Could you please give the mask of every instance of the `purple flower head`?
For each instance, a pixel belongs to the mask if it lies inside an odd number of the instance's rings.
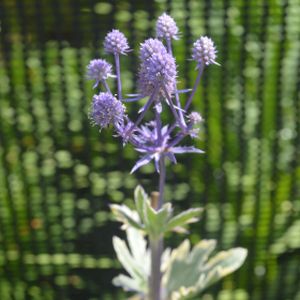
[[[116,126],[122,124],[124,119],[125,113],[125,109],[122,103],[114,97],[111,93],[106,92],[102,92],[98,95],[94,95],[91,108],[90,116],[94,124],[99,125],[102,129],[112,124]]]
[[[139,78],[138,85],[140,90],[143,95],[149,95],[153,92],[155,88],[160,88],[160,93],[164,94],[162,87],[164,86],[169,94],[170,96],[175,90],[177,73],[175,60],[173,56],[163,51],[162,52],[154,53],[147,59],[142,61],[140,70],[139,74]]]
[[[156,34],[158,38],[165,39],[178,39],[178,28],[173,18],[168,15],[165,13],[163,13],[158,19],[156,25]]]
[[[167,51],[165,47],[161,41],[157,39],[149,38],[142,43],[140,49],[140,57],[141,61],[144,61],[148,59],[155,53],[159,53],[163,54],[167,53]]]
[[[113,76],[112,73],[112,66],[106,60],[100,59],[95,59],[90,61],[89,65],[87,67],[87,71],[86,76],[87,74],[87,79],[91,80],[95,80],[95,83],[93,87],[96,88],[99,83],[100,82],[107,79],[109,77]]]
[[[123,33],[116,29],[114,29],[106,35],[104,42],[104,48],[107,53],[118,54],[125,54],[129,51],[129,47],[127,39]]]
[[[215,62],[217,52],[213,42],[211,39],[205,36],[201,36],[193,45],[192,54],[193,61],[194,59],[198,64],[198,66],[202,66],[212,64],[219,64]]]

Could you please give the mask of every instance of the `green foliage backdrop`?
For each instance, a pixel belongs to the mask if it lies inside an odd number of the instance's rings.
[[[200,225],[193,225],[190,230],[194,244],[202,237],[219,239],[219,247],[225,249],[234,246],[243,246],[249,250],[248,260],[238,272],[206,292],[202,299],[237,300],[300,300],[300,164],[299,160],[300,138],[300,0],[155,0],[116,0],[108,1],[86,0],[0,0],[0,276],[0,300],[17,299],[124,299],[124,295],[112,286],[110,281],[119,271],[120,266],[116,263],[111,240],[113,234],[122,235],[109,213],[108,202],[131,204],[133,189],[139,182],[150,192],[157,184],[152,165],[133,175],[127,174],[138,155],[129,148],[124,149],[112,136],[112,132],[100,132],[89,125],[88,109],[92,94],[91,83],[85,81],[85,67],[90,59],[103,55],[102,41],[107,31],[119,27],[127,36],[133,49],[137,50],[141,41],[152,34],[155,18],[166,10],[176,19],[181,31],[181,39],[174,44],[182,87],[191,87],[196,74],[194,65],[189,59],[193,40],[203,34],[211,36],[218,48],[218,61],[222,67],[212,66],[206,71],[193,108],[203,114],[205,121],[198,146],[206,151],[205,155],[185,155],[175,167],[168,168],[167,200],[172,199],[178,209],[201,205],[205,207],[205,214]],[[127,92],[134,91],[138,61],[136,51],[122,59],[124,86]],[[177,246],[181,239],[169,238],[168,244]],[[135,115],[138,107],[135,103],[130,113]]]

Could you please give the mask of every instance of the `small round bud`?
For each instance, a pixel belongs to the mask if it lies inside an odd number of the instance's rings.
[[[98,83],[102,81],[107,79],[108,77],[112,76],[112,66],[106,61],[102,59],[94,59],[93,61],[92,59],[87,67],[87,79],[91,80],[95,80],[96,82],[94,86],[95,88],[98,84]]]
[[[103,92],[93,97],[92,105],[90,115],[91,120],[92,119],[93,123],[103,128],[107,127],[111,124],[115,125],[116,124],[121,124],[124,119],[125,109],[122,103],[118,100],[111,94],[107,92]]]
[[[216,58],[216,50],[213,41],[209,38],[205,36],[202,37],[201,37],[193,44],[192,55],[193,60],[195,60],[198,64],[199,65],[203,65],[201,66],[212,64],[217,64],[215,60]]]
[[[104,42],[104,48],[107,53],[118,54],[126,54],[129,50],[128,42],[127,39],[123,33],[118,30],[114,29],[106,35]]]
[[[203,120],[202,116],[197,112],[191,112],[188,117],[189,120],[192,125],[196,125],[201,123]]]
[[[156,25],[156,34],[158,38],[172,39],[178,39],[178,28],[174,19],[165,13],[163,13],[158,19]]]

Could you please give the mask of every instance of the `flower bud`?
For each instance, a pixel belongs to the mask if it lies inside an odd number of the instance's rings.
[[[102,59],[94,59],[93,61],[92,59],[87,67],[87,79],[91,80],[95,80],[96,82],[94,86],[95,88],[98,84],[98,83],[102,81],[107,79],[108,77],[112,76],[112,66],[106,61]]]
[[[114,124],[119,124],[123,122],[125,113],[125,109],[122,103],[118,100],[110,93],[106,92],[103,92],[98,95],[95,95],[93,98],[90,116],[94,124],[100,126],[101,128],[105,128],[111,124],[116,125]]]
[[[188,117],[189,120],[192,125],[196,125],[201,123],[203,120],[202,116],[197,112],[191,112]]]
[[[118,30],[114,29],[106,35],[104,42],[104,48],[107,53],[118,54],[126,54],[129,50],[128,42],[127,39],[123,33]]]
[[[202,66],[212,64],[217,64],[215,60],[216,58],[216,50],[213,41],[209,38],[205,36],[202,36],[204,37],[200,37],[193,45],[192,54],[193,61],[194,59],[198,64],[198,66]]]
[[[178,39],[178,28],[174,19],[165,13],[163,13],[158,19],[156,25],[156,34],[158,38],[171,39]]]

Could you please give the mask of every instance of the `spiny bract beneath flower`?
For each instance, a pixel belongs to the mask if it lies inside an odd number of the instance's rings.
[[[140,91],[144,95],[149,95],[153,92],[155,88],[159,89],[160,93],[164,94],[163,89],[163,85],[170,96],[175,90],[177,73],[175,60],[173,56],[165,52],[161,52],[159,53],[154,53],[146,60],[142,61],[140,70],[139,75],[139,79],[138,83]]]
[[[194,60],[199,63],[197,64],[202,66],[212,64],[217,64],[215,60],[216,58],[216,52],[217,52],[213,42],[209,37],[203,36],[204,37],[200,37],[193,45],[192,54],[193,61]]]
[[[102,129],[112,124],[114,125],[123,123],[125,113],[125,109],[122,103],[118,100],[111,94],[107,92],[103,92],[98,95],[94,95],[91,109],[90,116],[94,124],[99,125]]]
[[[108,77],[112,76],[112,66],[106,60],[100,59],[94,59],[93,61],[92,59],[87,67],[87,79],[91,80],[95,80],[96,82],[94,86],[95,87],[102,81],[107,79]]]
[[[165,47],[161,41],[157,39],[149,38],[142,43],[140,49],[140,57],[141,61],[144,61],[150,58],[154,53],[158,53],[165,54],[167,53],[167,51]]]
[[[104,48],[107,53],[118,54],[126,54],[129,50],[128,42],[127,39],[123,33],[116,29],[114,29],[106,35],[104,42]]]
[[[174,19],[165,13],[163,13],[158,19],[156,25],[156,34],[158,38],[172,39],[178,39],[178,28]]]

